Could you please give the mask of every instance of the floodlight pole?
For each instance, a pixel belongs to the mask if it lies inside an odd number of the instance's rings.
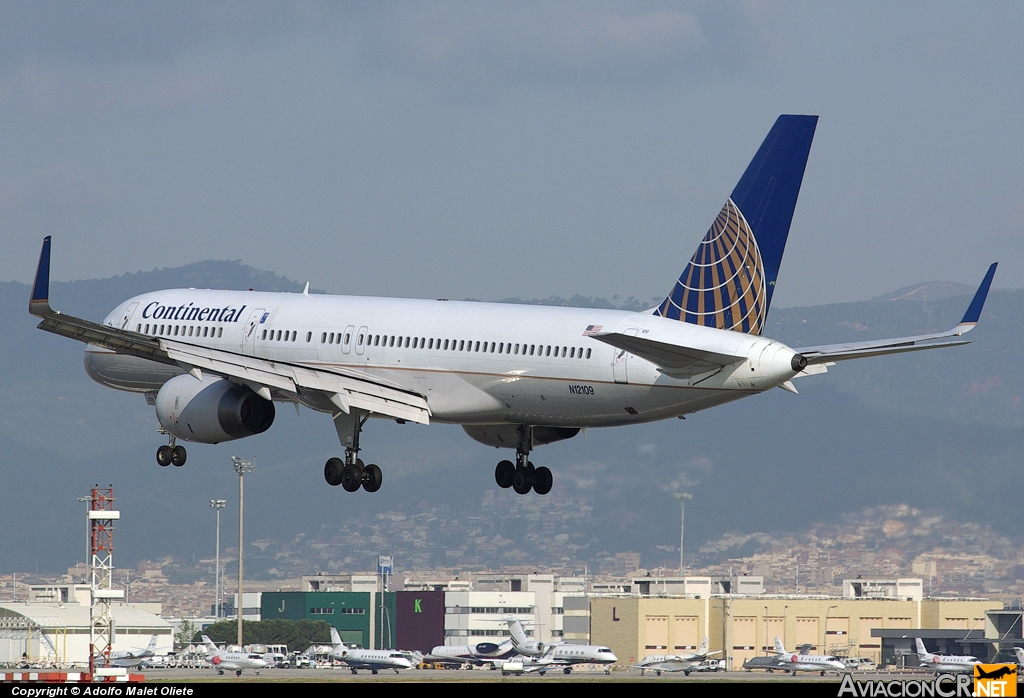
[[[685,500],[692,499],[692,495],[688,493],[677,493],[673,496],[680,501],[681,509],[680,540],[680,547],[679,545],[680,554],[679,571],[680,577],[685,577],[684,556],[684,534],[685,512]]]
[[[236,609],[237,613],[237,643],[241,651],[242,646],[243,626],[243,611],[244,607],[243,594],[243,581],[244,521],[244,474],[254,470],[254,461],[244,460],[232,455],[233,468],[239,476],[239,539],[238,562],[238,601]]]
[[[222,499],[210,500],[210,506],[216,510],[216,557],[215,580],[215,616],[218,620],[221,616],[221,586],[219,556],[220,524],[220,515],[221,511],[226,505],[226,500]]]

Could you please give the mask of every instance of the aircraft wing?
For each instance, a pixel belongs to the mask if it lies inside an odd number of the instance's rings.
[[[968,309],[960,323],[952,329],[938,333],[852,343],[793,348],[806,358],[809,365],[822,364],[858,358],[968,344],[968,340],[951,340],[952,337],[959,337],[973,329],[979,320],[998,264],[994,262],[989,268]]]
[[[48,296],[50,257],[50,236],[44,242],[29,307],[30,314],[42,318],[38,328],[113,351],[179,367],[200,379],[204,370],[246,385],[266,399],[271,399],[271,390],[294,395],[303,391],[318,392],[326,396],[341,412],[348,413],[354,408],[399,419],[425,424],[429,424],[430,410],[425,397],[411,390],[355,372],[261,359],[232,352],[193,345],[181,341],[149,336],[63,314],[50,308]]]
[[[657,365],[668,375],[675,378],[687,378],[711,371],[747,358],[743,356],[712,352],[617,332],[609,332],[590,335],[594,339],[601,341],[614,347],[628,351]]]

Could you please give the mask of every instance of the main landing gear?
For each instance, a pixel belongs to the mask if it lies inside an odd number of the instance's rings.
[[[182,446],[176,445],[176,440],[174,436],[169,436],[169,445],[160,446],[157,450],[156,455],[157,462],[162,468],[172,464],[177,467],[181,467],[185,464],[187,456],[186,449]]]
[[[380,489],[382,482],[382,470],[375,464],[366,465],[358,458],[360,433],[369,413],[353,410],[350,414],[339,413],[334,416],[335,425],[342,443],[345,447],[345,460],[335,457],[329,459],[324,466],[324,478],[331,487],[340,485],[348,492],[355,492],[361,487],[368,492],[375,492]]]
[[[499,462],[495,470],[495,480],[499,487],[506,489],[510,487],[518,494],[523,495],[527,494],[531,489],[539,495],[545,495],[550,492],[553,482],[552,472],[546,467],[535,468],[534,464],[529,461],[529,452],[532,448],[532,427],[524,425],[519,427],[519,442],[517,446],[516,463],[506,460]]]

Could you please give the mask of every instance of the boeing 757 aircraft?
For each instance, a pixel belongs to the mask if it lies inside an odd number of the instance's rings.
[[[520,493],[548,494],[552,486],[552,471],[530,462],[534,447],[574,437],[584,428],[627,425],[678,417],[780,387],[795,393],[792,379],[820,373],[837,361],[968,343],[959,338],[977,323],[995,272],[992,264],[960,324],[948,331],[910,337],[794,349],[762,336],[817,121],[815,116],[780,115],[677,282],[659,305],[643,312],[465,302],[322,295],[301,294],[179,289],[150,292],[123,301],[100,324],[54,311],[49,304],[50,237],[44,239],[29,310],[42,319],[38,328],[87,343],[84,368],[100,384],[145,395],[169,441],[156,454],[159,465],[184,465],[187,451],[177,441],[213,444],[266,432],[275,420],[275,402],[289,402],[332,415],[345,457],[328,459],[323,473],[328,484],[374,492],[382,486],[381,468],[361,461],[361,433],[369,417],[462,425],[470,437],[491,447],[515,449],[515,461],[501,460],[494,471],[497,484]]]

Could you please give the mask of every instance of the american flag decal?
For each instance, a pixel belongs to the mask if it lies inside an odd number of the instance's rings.
[[[582,336],[591,336],[600,332],[604,329],[602,325],[588,325],[584,331]]]

